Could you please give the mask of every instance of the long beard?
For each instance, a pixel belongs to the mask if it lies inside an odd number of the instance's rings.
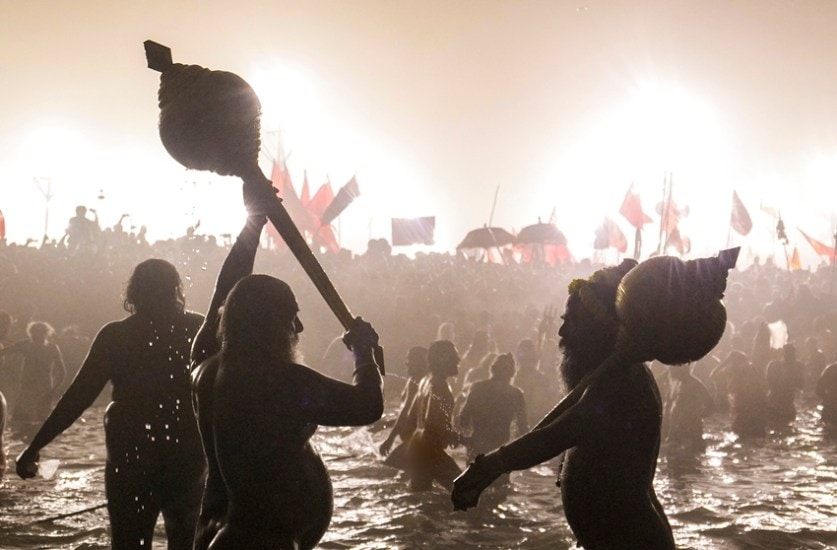
[[[562,379],[568,391],[578,385],[585,375],[592,371],[597,365],[583,359],[582,355],[572,348],[564,347],[562,360],[559,368]]]
[[[589,373],[596,369],[608,356],[613,348],[612,344],[607,346],[604,342],[587,342],[570,345],[561,344],[563,355],[559,368],[562,379],[568,390],[573,388]]]

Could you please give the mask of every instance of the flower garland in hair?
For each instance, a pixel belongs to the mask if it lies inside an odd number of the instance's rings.
[[[583,279],[577,278],[572,280],[568,286],[568,290],[570,294],[576,293],[584,309],[591,313],[598,322],[606,326],[614,325],[618,322],[615,317],[601,301],[591,286],[596,283],[591,279]]]

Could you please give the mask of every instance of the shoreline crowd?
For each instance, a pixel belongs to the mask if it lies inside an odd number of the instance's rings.
[[[407,470],[414,490],[428,489],[435,481],[454,492],[454,503],[462,506],[465,480],[458,490],[453,481],[462,471],[445,453],[445,447],[464,444],[473,463],[464,476],[486,487],[509,470],[531,467],[533,455],[553,458],[551,451],[518,443],[528,453],[503,460],[490,451],[510,441],[513,431],[520,440],[564,394],[569,377],[568,347],[575,338],[583,350],[598,344],[559,328],[558,313],[575,297],[570,282],[581,278],[598,284],[596,277],[615,269],[589,263],[505,265],[479,262],[450,254],[394,255],[386,243],[372,241],[368,251],[355,257],[347,251],[316,255],[349,305],[365,319],[345,334],[291,255],[273,252],[249,232],[250,255],[226,284],[236,249],[190,231],[182,238],[149,244],[145,239],[113,228],[97,233],[96,239],[64,239],[37,247],[0,243],[0,311],[7,312],[0,321],[1,348],[0,388],[7,398],[10,422],[24,419],[22,405],[32,403],[31,383],[21,342],[50,341],[60,360],[51,359],[38,397],[54,403],[72,382],[101,326],[125,316],[114,296],[120,296],[133,269],[153,257],[175,267],[182,279],[184,310],[208,311],[204,331],[218,331],[218,308],[237,280],[252,280],[252,271],[278,275],[294,293],[278,300],[279,307],[289,307],[293,364],[304,362],[344,387],[310,378],[304,386],[330,388],[329,403],[353,384],[375,385],[368,375],[359,383],[358,370],[376,364],[367,351],[381,342],[387,349],[387,410],[401,409],[381,452],[387,464]],[[837,425],[837,293],[834,267],[787,272],[768,261],[730,272],[724,298],[728,317],[723,338],[708,356],[685,367],[665,367],[655,362],[650,365],[659,397],[649,394],[652,418],[654,399],[660,403],[663,424],[654,449],[654,433],[648,435],[655,462],[660,443],[698,454],[703,449],[703,418],[720,411],[729,415],[730,430],[743,439],[761,437],[792,422],[799,406],[818,406],[825,433],[834,436]],[[200,352],[192,351],[192,361],[211,363],[213,353],[224,355],[223,340]],[[254,527],[239,518],[238,531],[223,531],[232,540],[251,535]],[[667,548],[672,537],[664,513],[659,528],[670,535],[647,534]],[[310,411],[315,424],[333,425],[327,410]],[[303,310],[306,327],[317,327],[296,343],[302,326],[295,313]],[[571,446],[580,444],[571,433],[555,432]],[[210,366],[213,378],[223,379],[224,367]],[[427,471],[416,472],[415,460],[429,465]],[[375,415],[364,414],[362,424],[375,422]],[[290,430],[277,418],[277,433]],[[391,450],[398,436],[405,448]],[[586,357],[581,360],[598,364],[602,358]],[[641,370],[632,375],[644,385]],[[597,292],[616,292],[613,285]]]

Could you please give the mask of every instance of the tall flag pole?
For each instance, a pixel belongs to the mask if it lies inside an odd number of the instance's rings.
[[[641,233],[644,224],[653,222],[651,217],[644,213],[642,209],[640,197],[636,183],[632,182],[627,192],[620,208],[619,212],[635,229],[635,234],[634,259],[640,259],[642,242]]]
[[[790,270],[790,259],[788,253],[787,247],[789,243],[789,240],[787,236],[784,223],[780,215],[776,226],[777,238],[782,244],[786,260],[786,265],[789,272]]]
[[[494,214],[495,212],[497,201],[500,185],[498,184],[495,190],[495,192],[492,207],[491,212],[488,223],[488,227],[492,227],[493,219]]]

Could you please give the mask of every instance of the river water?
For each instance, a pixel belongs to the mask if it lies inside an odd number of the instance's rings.
[[[726,418],[718,414],[707,421],[707,450],[699,455],[681,456],[662,449],[656,481],[657,491],[673,526],[679,549],[837,549],[837,440],[824,436],[814,402],[801,405],[797,421],[786,431],[742,444],[726,427]],[[439,488],[427,493],[411,494],[401,473],[381,464],[376,449],[387,432],[375,429],[321,428],[314,438],[332,474],[335,491],[335,509],[331,527],[319,546],[324,549],[407,549],[418,548],[553,549],[572,548],[575,542],[564,519],[553,469],[548,464],[513,474],[511,486],[502,492],[485,492],[477,509],[454,513],[447,493]],[[42,452],[42,460],[57,459],[61,463],[52,478],[23,481],[13,474],[13,465],[0,487],[0,549],[108,549],[107,515],[103,508],[60,519],[55,516],[88,509],[104,502],[103,480],[104,446],[101,406],[95,406]],[[21,439],[12,426],[7,441],[11,458],[22,449]],[[158,524],[154,548],[165,548],[162,524]],[[455,449],[452,454],[464,465],[464,451]],[[391,421],[395,411],[389,410],[386,419]]]

